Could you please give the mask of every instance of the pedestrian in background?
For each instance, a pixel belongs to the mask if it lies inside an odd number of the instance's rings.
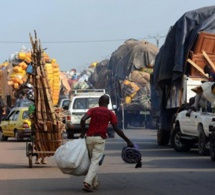
[[[11,110],[9,106],[5,105],[2,107],[2,114],[1,118],[4,119],[8,116]]]
[[[133,143],[128,139],[121,129],[118,128],[117,123],[117,118],[115,114],[110,110],[108,108],[109,100],[109,96],[105,95],[102,95],[99,99],[99,107],[97,107],[89,109],[87,113],[82,117],[81,121],[81,125],[82,131],[80,137],[81,138],[85,138],[85,134],[86,136],[86,142],[91,162],[89,169],[84,181],[84,185],[83,190],[88,192],[92,192],[97,189],[100,185],[100,182],[97,175],[99,167],[99,162],[102,158],[104,153],[105,146],[107,135],[107,127],[109,122],[112,124],[113,128],[118,135],[126,142],[129,147],[134,147]],[[85,125],[86,120],[88,119],[91,118],[88,130],[86,130]]]

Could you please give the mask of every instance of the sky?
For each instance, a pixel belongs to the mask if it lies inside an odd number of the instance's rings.
[[[35,29],[40,40],[43,48],[47,48],[46,53],[52,58],[56,59],[62,71],[66,71],[76,68],[79,72],[86,68],[93,62],[99,62],[105,59],[110,59],[112,53],[126,40],[131,38],[141,40],[143,39],[160,47],[164,43],[166,35],[169,29],[185,12],[197,9],[202,7],[215,5],[215,0],[35,0],[0,0],[1,7],[0,16],[1,20],[0,41],[0,63],[2,63],[10,58],[11,55],[19,51],[23,46],[28,49],[31,49],[30,36],[34,37],[34,31]]]

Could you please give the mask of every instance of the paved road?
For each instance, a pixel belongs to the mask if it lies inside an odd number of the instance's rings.
[[[199,195],[215,195],[215,162],[212,162],[208,156],[203,157],[199,156],[196,149],[192,149],[189,153],[177,153],[170,146],[164,147],[157,146],[156,139],[156,130],[129,129],[131,130],[125,130],[126,135],[139,145],[142,153],[142,168],[135,169],[135,165],[124,163],[120,156],[121,150],[126,144],[119,138],[109,139],[106,146],[106,156],[100,171],[101,189],[93,194],[106,195],[128,195],[132,194],[139,195],[188,195],[192,194]],[[16,142],[12,139],[6,142],[0,142],[0,195],[18,195],[29,194],[48,195],[87,194],[81,190],[84,177],[78,177],[62,174],[56,166],[52,157],[48,158],[49,163],[46,165],[36,165],[32,168],[28,168],[28,160],[25,154],[25,142]]]

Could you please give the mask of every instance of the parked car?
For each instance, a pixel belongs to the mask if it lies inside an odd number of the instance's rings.
[[[0,138],[3,142],[4,141],[8,140],[9,137],[11,137],[15,138],[16,141],[23,140],[23,138],[30,137],[31,135],[31,122],[29,118],[28,111],[28,107],[15,107],[17,108],[13,108],[9,114],[5,119],[3,119],[0,125]]]

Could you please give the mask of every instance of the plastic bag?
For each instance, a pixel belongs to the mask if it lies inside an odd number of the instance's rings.
[[[63,145],[59,147],[56,151],[54,155],[54,159],[59,169],[65,174],[69,174],[77,176],[86,175],[86,174],[88,171],[90,163],[90,161],[87,148],[85,139],[80,139],[75,139],[67,142]]]

